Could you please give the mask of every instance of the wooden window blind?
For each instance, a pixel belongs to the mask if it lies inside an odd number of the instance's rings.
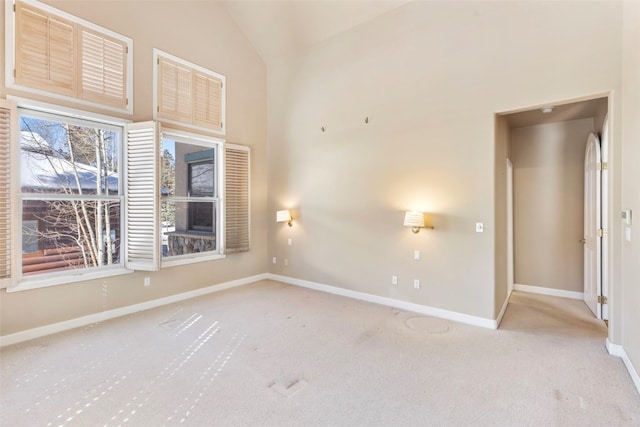
[[[225,198],[226,202],[225,217],[226,225],[225,230],[226,246],[226,253],[249,251],[250,245],[250,173],[250,152],[249,147],[227,144],[225,151]]]
[[[154,111],[156,120],[165,121],[213,132],[224,135],[225,103],[225,77],[221,75],[155,49],[153,54],[156,58],[155,77],[156,81],[155,98],[157,104]]]
[[[10,284],[13,271],[18,271],[14,267],[15,260],[12,259],[12,252],[20,253],[16,243],[16,237],[11,222],[15,208],[13,202],[15,193],[14,189],[15,185],[13,181],[12,174],[14,164],[12,153],[12,144],[15,144],[14,137],[17,132],[17,112],[14,104],[8,101],[0,99],[0,287],[4,287]]]
[[[75,70],[76,66],[75,41],[76,31],[72,22],[53,15],[21,2],[16,2],[16,35],[15,80],[17,84],[66,95],[73,96],[75,92]]]
[[[192,99],[191,76],[191,69],[169,59],[163,57],[159,57],[158,62],[158,71],[159,75],[158,80],[159,85],[158,90],[159,101],[158,106],[158,112],[161,117],[181,122],[190,122],[192,115]]]
[[[81,70],[80,97],[86,100],[107,104],[122,109],[126,109],[127,105],[126,80],[127,72],[127,46],[125,42],[80,26],[80,60]]]
[[[194,82],[194,124],[205,127],[209,127],[218,130],[222,130],[222,102],[221,98],[223,85],[220,79],[198,72],[193,72]]]
[[[131,112],[130,100],[132,91],[128,84],[131,72],[130,65],[132,40],[47,6],[37,7],[38,2],[17,0],[15,7],[15,74],[14,81],[18,88],[33,89],[89,102],[94,104]]]
[[[126,227],[127,238],[125,260],[125,266],[130,269],[137,270],[155,271],[159,270],[161,262],[159,208],[160,199],[159,180],[159,162],[160,130],[157,122],[142,122],[128,125],[126,131],[127,136],[126,147]]]

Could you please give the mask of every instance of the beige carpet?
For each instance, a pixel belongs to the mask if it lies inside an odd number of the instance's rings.
[[[608,355],[604,347],[606,328],[578,301],[520,293],[513,295],[500,330],[488,330],[272,282],[265,281],[9,347],[1,351],[0,426],[160,426],[164,425],[219,426],[594,426],[640,425],[640,398],[620,359]]]

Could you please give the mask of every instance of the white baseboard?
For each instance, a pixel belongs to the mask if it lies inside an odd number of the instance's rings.
[[[265,273],[211,286],[136,304],[89,315],[57,323],[23,331],[3,336],[0,336],[0,347],[6,346],[26,341],[48,335],[84,326],[114,318],[185,300],[188,299],[244,285],[267,279],[269,275]]]
[[[496,327],[497,329],[500,325],[506,311],[510,298],[512,292],[510,291],[509,291],[507,296],[499,313],[495,322],[496,322]]]
[[[623,347],[619,345],[611,343],[607,337],[606,342],[606,347],[609,354],[615,356],[620,357],[628,371],[635,386],[640,394],[640,376],[631,361]]]
[[[310,281],[273,274],[268,274],[269,279],[293,285],[347,297],[378,304],[410,311],[430,316],[436,317],[491,329],[497,329],[498,323],[496,320],[489,319],[431,307],[399,300],[346,289]]]
[[[543,287],[519,284],[514,284],[514,290],[519,291],[531,293],[561,297],[579,300],[584,300],[584,293],[582,292],[569,291]]]

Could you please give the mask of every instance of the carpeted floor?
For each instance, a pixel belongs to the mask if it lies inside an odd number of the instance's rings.
[[[488,330],[269,281],[265,281],[8,347],[1,351],[0,392],[0,426],[153,426],[174,425],[197,426],[595,426],[640,425],[640,398],[620,359],[608,355],[604,346],[606,327],[594,318],[580,301],[514,292],[500,330]]]

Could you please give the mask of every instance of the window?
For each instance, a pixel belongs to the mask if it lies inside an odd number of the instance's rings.
[[[133,43],[130,39],[34,0],[16,0],[14,10],[12,1],[6,1],[5,17],[8,39],[15,42],[7,45],[6,58],[7,62],[6,87],[77,101],[107,109],[132,113],[132,73]]]
[[[189,126],[196,129],[219,134],[224,134],[225,107],[225,77],[221,75],[158,50],[154,48],[154,79],[155,83],[154,98],[154,118],[165,122]]]
[[[97,269],[120,265],[122,191],[120,186],[122,127],[28,109],[18,108],[20,130],[19,189],[22,214],[22,252],[21,267],[22,277],[60,271]]]
[[[249,151],[247,147],[226,145],[222,140],[191,133],[168,130],[162,132],[159,122],[145,122],[127,125],[127,168],[126,209],[127,233],[126,266],[131,269],[155,271],[161,266],[195,262],[222,257],[225,251],[236,252],[249,250]],[[224,195],[230,199],[222,210],[221,188],[225,188]],[[230,215],[230,222],[223,216],[223,211]],[[229,185],[222,187],[225,175]],[[225,153],[225,164],[221,156],[221,152]],[[223,246],[225,242],[230,245],[229,249]]]
[[[161,142],[160,163],[161,189],[161,206],[160,211],[162,227],[162,256],[167,258],[185,255],[219,253],[218,224],[220,201],[218,195],[218,176],[219,162],[217,158],[218,142],[203,137],[199,139],[186,138],[180,134],[165,134]]]

